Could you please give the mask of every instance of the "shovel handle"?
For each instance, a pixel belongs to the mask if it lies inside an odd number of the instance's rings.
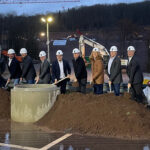
[[[9,83],[9,81],[7,81],[5,85],[6,88]]]
[[[112,92],[111,85],[112,84],[109,84],[109,88],[110,92]]]
[[[130,92],[130,88],[128,88],[128,94]]]

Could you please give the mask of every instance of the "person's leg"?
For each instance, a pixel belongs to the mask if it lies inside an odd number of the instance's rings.
[[[96,84],[94,84],[93,87],[94,90],[93,93],[96,94]]]
[[[98,87],[97,94],[103,94],[103,84],[98,84]]]
[[[136,95],[135,88],[133,84],[131,84],[130,93],[131,94],[131,98],[129,99],[136,100]]]
[[[87,79],[81,79],[81,93],[85,94],[86,92],[86,87]]]
[[[120,95],[120,84],[113,84],[114,90],[115,95],[118,96]]]
[[[95,94],[103,94],[103,84],[95,84]]]
[[[143,96],[142,84],[135,84],[134,87],[136,95],[136,98],[137,102],[143,102],[144,97]]]
[[[14,86],[18,85],[20,81],[19,77],[18,79],[14,79]]]
[[[79,86],[77,87],[76,92],[81,92],[81,80],[78,80],[78,82]]]
[[[27,84],[34,84],[35,82],[35,80],[33,79],[31,80],[27,80]]]
[[[66,92],[66,86],[67,82],[66,81],[62,81],[60,85],[60,88],[61,94],[65,94]]]

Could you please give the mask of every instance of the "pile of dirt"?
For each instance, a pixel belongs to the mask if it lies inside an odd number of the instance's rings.
[[[40,120],[37,124],[43,127],[47,127],[52,130],[58,131],[78,133],[85,134],[102,136],[109,137],[113,137],[133,139],[145,139],[150,138],[150,110],[146,109],[143,104],[139,104],[129,99],[129,94],[125,93],[124,96],[115,97],[112,93],[108,94],[98,95],[88,94],[84,95],[79,93],[71,93],[66,95],[59,95],[57,100],[53,108],[47,113],[45,117]]]
[[[3,119],[10,119],[10,92],[6,91],[7,90],[0,89],[0,120]]]

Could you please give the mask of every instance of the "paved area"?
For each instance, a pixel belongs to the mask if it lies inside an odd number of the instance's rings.
[[[4,128],[6,127],[0,129],[0,150],[23,150],[21,149],[28,150],[110,150],[108,149],[115,150],[150,150],[150,141],[145,140],[141,141],[133,141],[117,139],[89,136],[85,136],[67,133],[46,132],[38,128],[34,125],[30,124],[24,124],[16,123],[8,121],[9,122],[3,121],[5,122],[0,122],[3,123],[5,127],[7,123],[8,128]]]

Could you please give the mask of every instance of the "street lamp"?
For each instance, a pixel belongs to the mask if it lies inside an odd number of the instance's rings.
[[[44,31],[43,33],[42,31],[40,34],[41,37],[44,37],[45,35]]]
[[[47,43],[46,41],[47,46],[48,56],[48,60],[50,63],[50,50],[49,43],[50,45],[49,34],[49,22],[50,24],[53,20],[53,18],[51,17],[46,18],[42,17],[41,20],[42,22],[46,23],[47,31]]]

